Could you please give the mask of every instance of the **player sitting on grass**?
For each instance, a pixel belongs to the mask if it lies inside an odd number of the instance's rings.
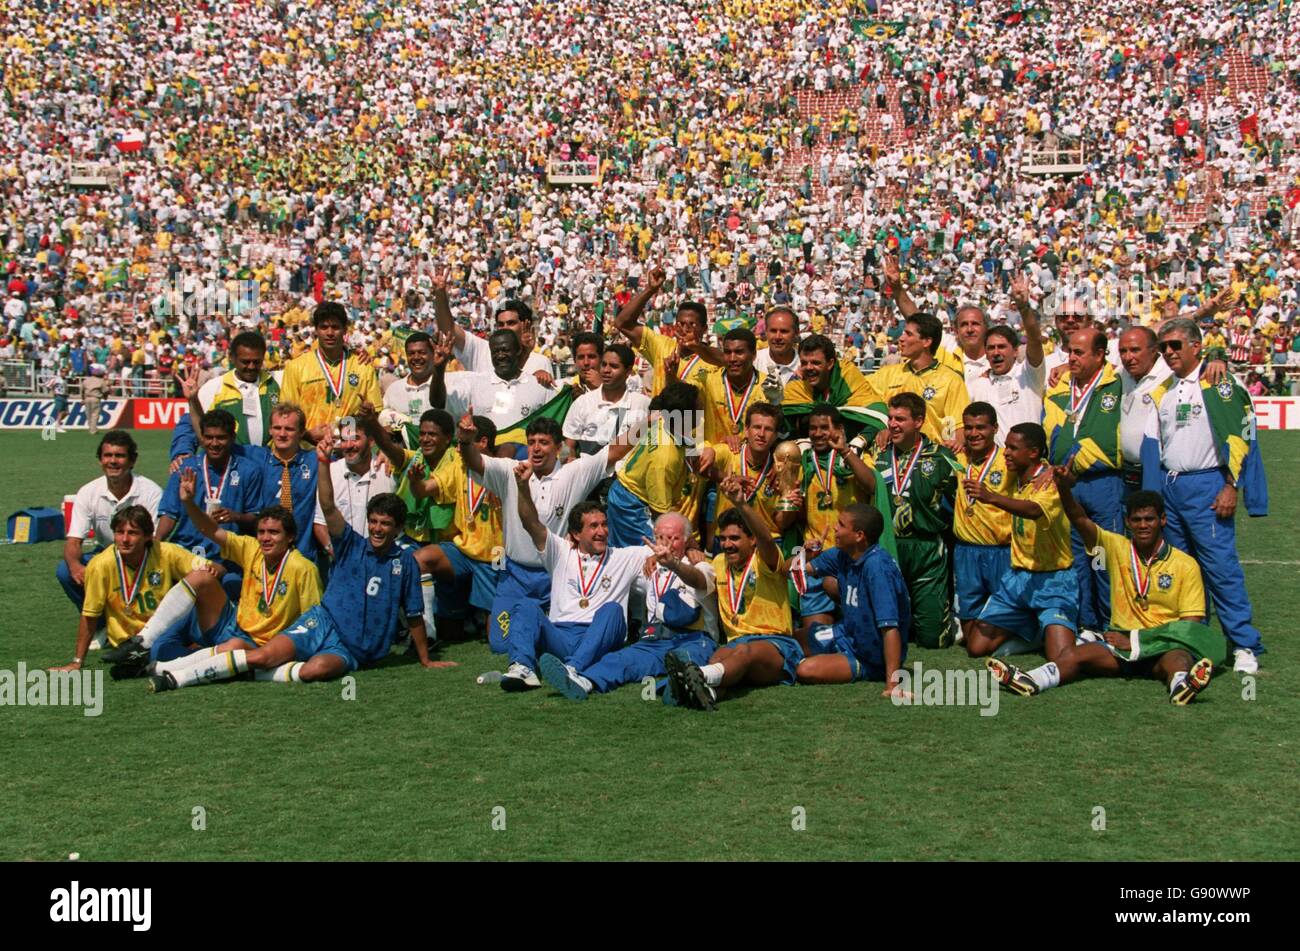
[[[591,692],[607,692],[621,685],[636,682],[646,677],[662,677],[666,672],[664,657],[671,652],[681,653],[697,664],[706,662],[716,649],[716,643],[705,629],[702,602],[712,595],[713,577],[711,572],[704,573],[707,587],[699,589],[692,588],[669,567],[684,559],[691,534],[690,523],[679,512],[668,512],[659,516],[655,523],[654,553],[657,563],[647,581],[645,593],[647,623],[638,642],[606,654],[593,664],[580,669],[553,654],[543,654],[539,661],[540,673],[547,683],[572,700],[585,700]],[[663,702],[673,704],[672,691],[665,689]]]
[[[796,684],[796,669],[805,656],[804,647],[793,637],[784,558],[758,515],[745,500],[744,484],[735,476],[724,479],[719,488],[735,506],[719,517],[717,537],[723,551],[710,564],[718,583],[720,620],[730,642],[715,652],[707,665],[700,666],[674,652],[664,658],[675,702],[696,710],[714,710],[726,687]],[[695,589],[706,587],[703,570],[677,561],[670,568]]]
[[[507,652],[511,663],[500,683],[505,691],[519,691],[541,686],[535,672],[538,652],[548,653],[577,670],[585,669],[625,642],[627,633],[627,607],[631,586],[654,550],[646,546],[608,547],[609,530],[604,510],[598,503],[585,501],[573,507],[568,519],[568,540],[550,531],[541,522],[528,485],[534,471],[530,462],[516,464],[514,474],[518,491],[517,511],[522,527],[535,546],[551,582],[549,618],[536,599],[522,598],[509,605],[509,626],[504,632]]]
[[[265,645],[251,650],[238,648],[209,657],[198,657],[179,669],[166,669],[150,677],[150,689],[155,692],[235,677],[250,669],[274,672],[274,680],[299,682],[330,680],[380,660],[388,653],[400,614],[405,617],[420,663],[426,667],[455,666],[430,660],[423,619],[418,567],[411,553],[396,546],[406,517],[406,505],[395,495],[386,492],[370,499],[367,505],[368,539],[352,530],[335,504],[329,464],[332,440],[327,433],[317,447],[319,458],[318,498],[334,548],[334,564],[321,602],[293,621],[283,633],[273,636]]]
[[[1074,643],[1077,626],[1079,588],[1073,565],[1069,522],[1064,513],[1058,491],[1051,481],[1051,468],[1042,461],[1047,452],[1046,434],[1039,423],[1020,423],[1009,429],[1003,454],[1012,484],[1010,496],[994,492],[987,482],[969,474],[962,487],[975,503],[995,506],[1012,514],[1011,567],[968,631],[964,643],[970,657],[986,656],[1018,636],[1027,646],[1041,643],[1048,660],[1054,661]]]
[[[1165,511],[1162,497],[1156,492],[1135,492],[1125,501],[1127,537],[1100,529],[1069,491],[1076,478],[1066,467],[1056,467],[1054,475],[1065,511],[1090,552],[1099,549],[1110,580],[1111,602],[1110,628],[1102,642],[1077,643],[1045,665],[1026,671],[992,657],[985,663],[1005,688],[1027,697],[1089,675],[1157,678],[1168,685],[1170,703],[1186,706],[1209,684],[1215,663],[1225,662],[1227,650],[1223,636],[1204,622],[1205,596],[1200,570],[1196,561],[1164,540]]]
[[[94,556],[86,566],[84,599],[72,664],[53,669],[64,671],[80,670],[96,629],[103,617],[109,643],[115,647],[123,644],[141,631],[173,585],[193,571],[202,570],[219,579],[220,568],[176,544],[155,541],[153,518],[144,506],[130,504],[112,516],[113,545]]]
[[[807,565],[809,575],[837,578],[843,617],[836,625],[814,628],[808,639],[808,657],[795,668],[800,684],[843,684],[866,680],[886,682],[885,697],[898,690],[895,677],[906,655],[905,633],[910,619],[910,598],[900,570],[893,558],[876,544],[884,527],[882,515],[872,506],[857,502],[839,513],[835,531],[835,547],[823,552]]]
[[[229,532],[196,504],[197,473],[187,469],[179,471],[179,500],[194,527],[218,546],[219,556],[239,566],[243,583],[238,603],[231,603],[222,585],[206,569],[193,570],[170,589],[145,627],[120,647],[105,654],[105,660],[116,663],[111,672],[115,679],[142,675],[151,660],[150,674],[180,669],[231,649],[260,647],[321,600],[321,588],[317,568],[293,547],[297,529],[291,512],[277,505],[257,514],[256,537]]]

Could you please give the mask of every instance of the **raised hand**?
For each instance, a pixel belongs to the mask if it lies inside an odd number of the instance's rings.
[[[514,468],[514,476],[519,486],[521,491],[529,491],[528,484],[532,474],[532,464],[527,461],[523,461],[516,464]]]
[[[201,367],[196,363],[187,368],[185,372],[179,375],[183,397],[188,401],[196,397],[200,388]]]
[[[1056,466],[1051,468],[1051,476],[1058,488],[1070,489],[1077,481],[1077,476],[1069,466]]]
[[[458,420],[457,433],[457,438],[460,443],[472,443],[477,437],[477,427],[474,422],[472,416],[472,407]]]
[[[321,465],[329,466],[332,461],[332,453],[334,442],[333,432],[327,429],[316,443],[316,452],[318,460]]]
[[[434,366],[445,366],[451,359],[454,352],[454,333],[438,333],[434,339],[432,359]]]
[[[656,293],[662,288],[667,278],[666,272],[662,265],[656,265],[647,276],[648,284],[653,288]]]
[[[181,472],[178,485],[179,495],[182,502],[194,501],[197,482],[197,472],[192,469],[188,469]]]
[[[899,261],[897,255],[889,254],[885,254],[882,264],[882,270],[884,278],[891,288],[898,288],[901,284],[901,273]]]
[[[1030,296],[1030,283],[1028,277],[1023,273],[1017,273],[1010,283],[1010,293],[1013,301],[1018,308],[1027,308],[1031,307]]]

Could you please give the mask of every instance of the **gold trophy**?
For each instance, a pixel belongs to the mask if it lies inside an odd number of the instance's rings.
[[[776,511],[791,512],[800,511],[800,507],[788,499],[789,494],[801,489],[803,476],[802,451],[798,442],[790,440],[779,443],[774,450],[774,471],[781,497],[776,506]]]

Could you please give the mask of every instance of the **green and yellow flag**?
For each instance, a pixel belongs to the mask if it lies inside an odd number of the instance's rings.
[[[855,20],[851,20],[851,27],[854,33],[863,38],[880,42],[887,41],[903,34],[907,25],[905,21]]]
[[[557,394],[544,405],[516,423],[499,429],[496,438],[496,444],[515,443],[525,444],[527,440],[525,432],[528,425],[537,419],[545,417],[553,419],[562,424],[576,396],[571,386],[562,383]]]

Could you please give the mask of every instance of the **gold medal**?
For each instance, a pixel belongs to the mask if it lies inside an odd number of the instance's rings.
[[[589,600],[585,597],[579,599],[579,607],[586,609],[589,605]]]

